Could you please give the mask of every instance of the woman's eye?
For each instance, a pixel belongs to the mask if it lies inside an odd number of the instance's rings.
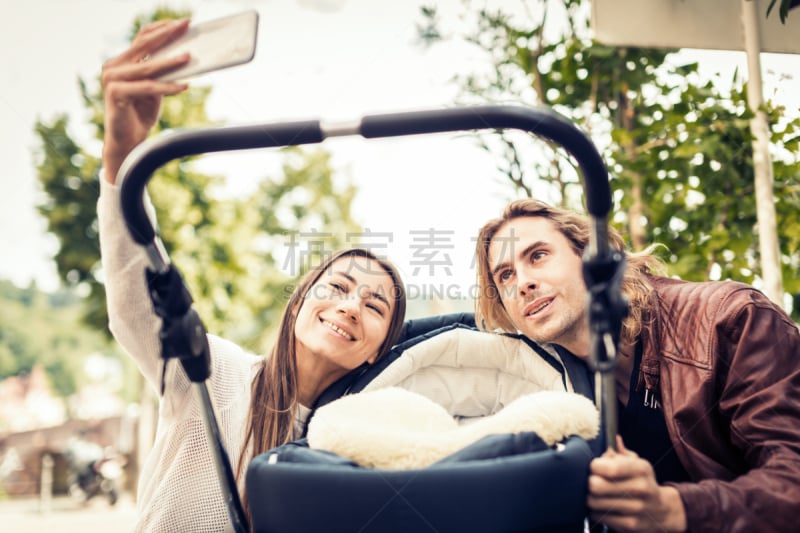
[[[547,254],[543,251],[535,251],[530,255],[531,262],[534,262],[539,260],[545,256]]]
[[[342,284],[335,282],[331,282],[330,285],[334,292],[346,292],[345,288]]]
[[[374,311],[381,316],[385,315],[384,314],[383,310],[379,305],[373,304],[367,304],[368,308]]]

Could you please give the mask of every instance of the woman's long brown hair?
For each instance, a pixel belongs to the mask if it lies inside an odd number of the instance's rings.
[[[244,441],[239,458],[236,476],[241,488],[243,483],[244,466],[248,459],[292,440],[298,401],[297,366],[295,344],[295,325],[298,312],[310,289],[333,263],[343,257],[353,256],[366,258],[379,264],[392,280],[392,294],[387,296],[394,301],[394,307],[387,335],[378,351],[378,359],[387,353],[397,340],[403,325],[406,307],[406,296],[404,287],[397,269],[387,261],[380,259],[371,252],[360,248],[352,248],[335,253],[320,265],[306,274],[292,293],[281,320],[278,337],[273,347],[271,355],[261,362],[251,386],[251,399]]]

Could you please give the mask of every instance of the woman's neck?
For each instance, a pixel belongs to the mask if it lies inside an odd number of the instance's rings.
[[[311,407],[322,392],[329,386],[346,373],[346,371],[340,367],[321,363],[321,358],[317,358],[304,353],[298,347],[297,356],[297,365],[298,401],[303,405],[307,407]]]

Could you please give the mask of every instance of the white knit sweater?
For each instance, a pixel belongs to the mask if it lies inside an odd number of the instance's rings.
[[[141,471],[137,499],[139,514],[134,530],[152,532],[204,532],[225,531],[230,525],[194,388],[180,365],[173,361],[167,368],[165,395],[160,400],[157,432],[152,451]],[[160,390],[162,362],[158,335],[161,321],[153,312],[145,281],[145,269],[148,265],[144,249],[130,238],[120,210],[120,188],[101,179],[101,192],[98,202],[99,228],[110,328],[115,338],[136,363],[144,376],[156,389]],[[208,385],[213,399],[222,437],[235,472],[238,464],[250,400],[250,387],[259,357],[246,352],[231,342],[209,334],[212,370]],[[309,411],[302,409],[298,431]]]

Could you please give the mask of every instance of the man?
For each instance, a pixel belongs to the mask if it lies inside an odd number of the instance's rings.
[[[616,448],[591,462],[588,504],[593,518],[618,531],[726,531],[733,532],[796,531],[800,505],[800,333],[787,314],[752,287],[733,282],[690,283],[654,275],[661,264],[648,253],[627,253],[622,290],[631,308],[623,325],[615,370],[620,434]],[[550,344],[588,361],[591,337],[586,318],[587,293],[582,274],[582,257],[591,230],[586,217],[533,200],[519,200],[508,205],[501,217],[487,223],[481,230],[477,244],[478,274],[481,287],[476,322],[489,331],[520,332],[537,343]],[[612,229],[609,244],[623,253],[623,239]]]

